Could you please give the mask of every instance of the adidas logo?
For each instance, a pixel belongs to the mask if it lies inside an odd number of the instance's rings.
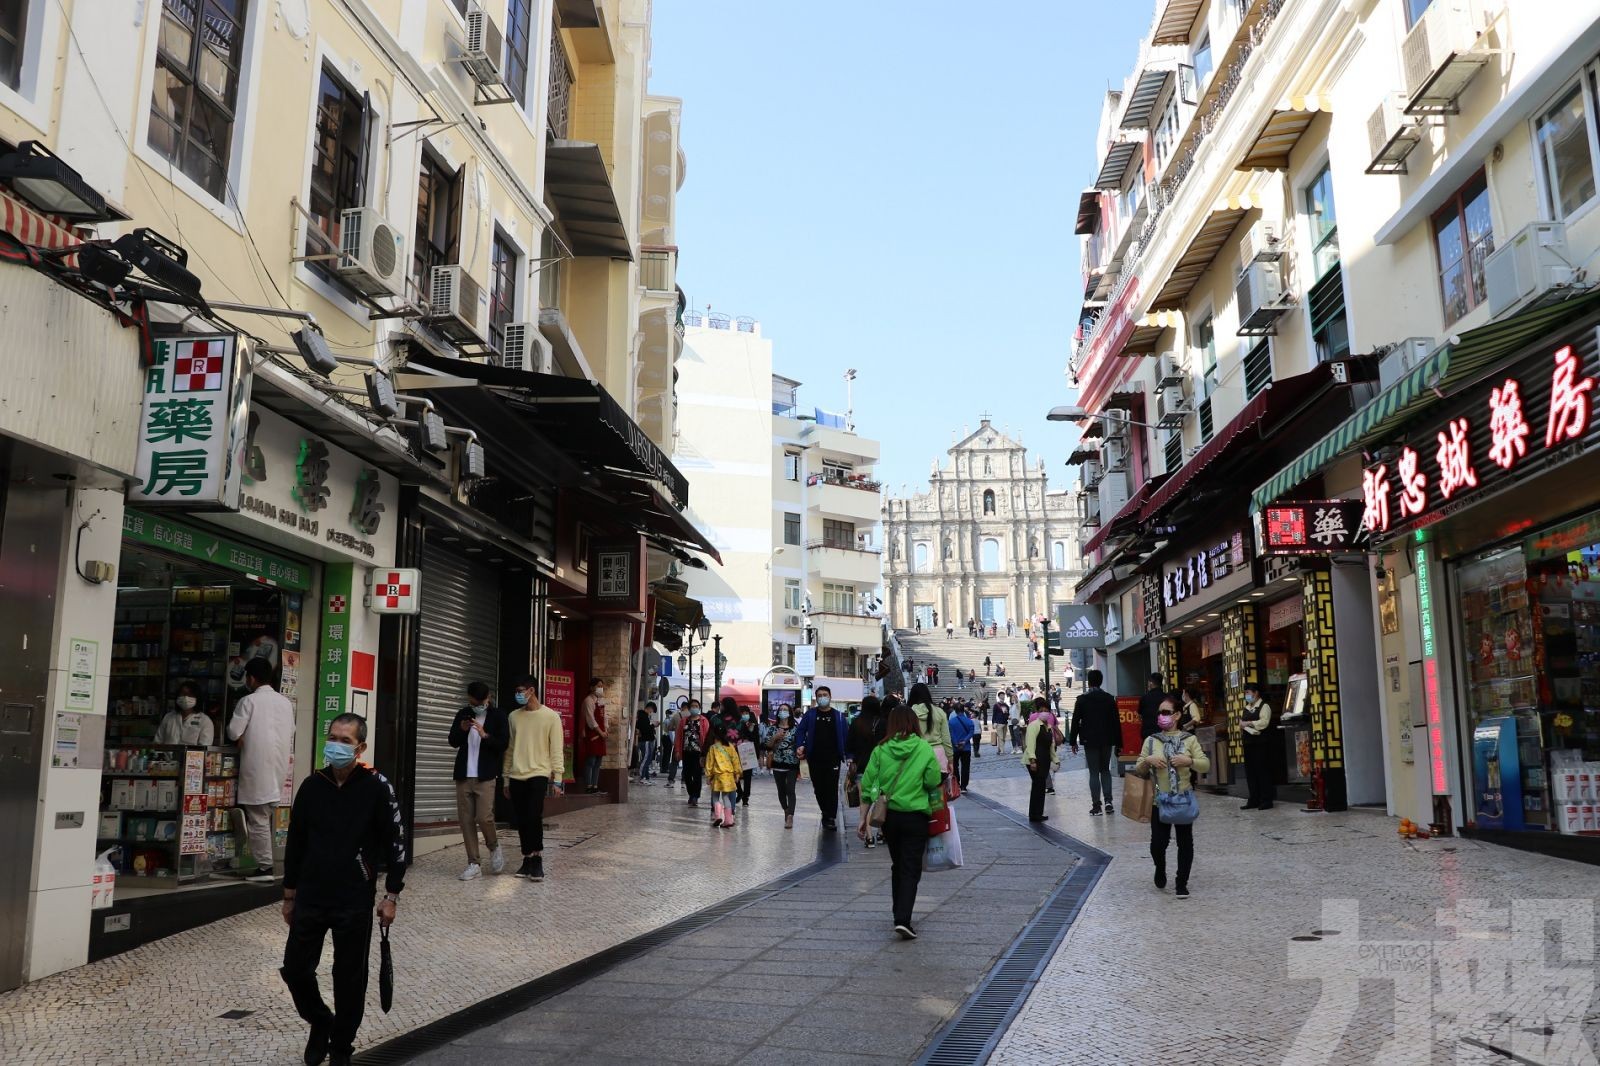
[[[1089,637],[1098,636],[1098,628],[1085,616],[1080,616],[1076,622],[1067,630],[1067,635],[1079,637]]]

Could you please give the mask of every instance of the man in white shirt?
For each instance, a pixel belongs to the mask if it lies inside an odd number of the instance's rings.
[[[1269,704],[1260,697],[1259,685],[1245,684],[1243,695],[1245,707],[1241,719],[1248,798],[1243,810],[1271,810],[1275,800],[1274,766],[1271,762],[1274,750],[1268,731],[1273,721],[1273,711]]]
[[[273,666],[264,658],[253,658],[245,665],[245,683],[250,692],[237,703],[227,727],[227,737],[240,746],[237,806],[243,810],[250,852],[259,868],[249,881],[269,883],[275,879],[272,843],[272,821],[275,808],[280,805],[284,785],[290,771],[294,726],[294,703],[273,688]]]

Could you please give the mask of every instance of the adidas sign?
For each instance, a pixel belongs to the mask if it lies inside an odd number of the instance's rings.
[[[1067,635],[1075,637],[1082,637],[1087,638],[1100,636],[1097,627],[1086,617],[1081,616],[1067,631]]]

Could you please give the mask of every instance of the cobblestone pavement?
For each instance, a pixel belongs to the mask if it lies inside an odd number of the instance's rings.
[[[887,849],[864,850],[850,833],[849,860],[692,933],[688,933],[501,1022],[483,1028],[414,1061],[443,1066],[514,1063],[705,1063],[792,1064],[894,1063],[911,1061],[952,1014],[1076,860],[1024,826],[969,802],[958,806],[966,864],[962,869],[924,875],[915,914],[919,940],[901,943],[891,932]]]
[[[803,818],[785,832],[770,778],[757,778],[754,799],[736,832],[711,832],[708,811],[685,808],[683,789],[637,788],[631,804],[596,808],[558,818],[545,855],[550,879],[538,885],[503,874],[463,883],[455,879],[464,861],[461,843],[424,857],[412,868],[392,936],[397,972],[396,1010],[387,1016],[378,1008],[375,972],[360,1043],[366,1047],[437,1019],[461,1005],[535,978],[807,864],[816,857],[816,820]],[[0,994],[0,1064],[198,1063],[283,1064],[298,1062],[306,1033],[277,974],[285,930],[278,908],[268,906]],[[325,995],[331,999],[328,952],[322,970]],[[234,1009],[253,1012],[238,1021],[218,1017]],[[513,853],[515,833],[501,837]]]
[[[1351,1066],[1486,1066],[1518,1061],[1543,1066],[1593,1065],[1600,1042],[1600,1002],[1595,1002],[1595,898],[1600,882],[1594,867],[1459,839],[1407,842],[1397,838],[1395,820],[1367,812],[1312,816],[1282,803],[1269,812],[1240,812],[1237,799],[1206,795],[1195,831],[1196,859],[1187,902],[1153,887],[1148,828],[1123,817],[1088,817],[1087,779],[1081,771],[1058,774],[1058,795],[1048,802],[1049,824],[1113,855],[1112,864],[990,1061],[1000,1064],[1211,1062]],[[998,761],[972,783],[987,796],[1025,811],[1028,781],[1013,761]],[[1549,992],[1545,977],[1568,996]]]

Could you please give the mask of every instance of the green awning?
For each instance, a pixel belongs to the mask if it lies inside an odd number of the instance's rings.
[[[1552,304],[1526,309],[1506,319],[1463,333],[1456,344],[1441,347],[1257,489],[1252,494],[1252,512],[1259,512],[1344,454],[1386,434],[1416,414],[1440,402],[1434,387],[1447,395],[1475,381],[1509,357],[1582,316],[1600,308],[1600,288]]]

